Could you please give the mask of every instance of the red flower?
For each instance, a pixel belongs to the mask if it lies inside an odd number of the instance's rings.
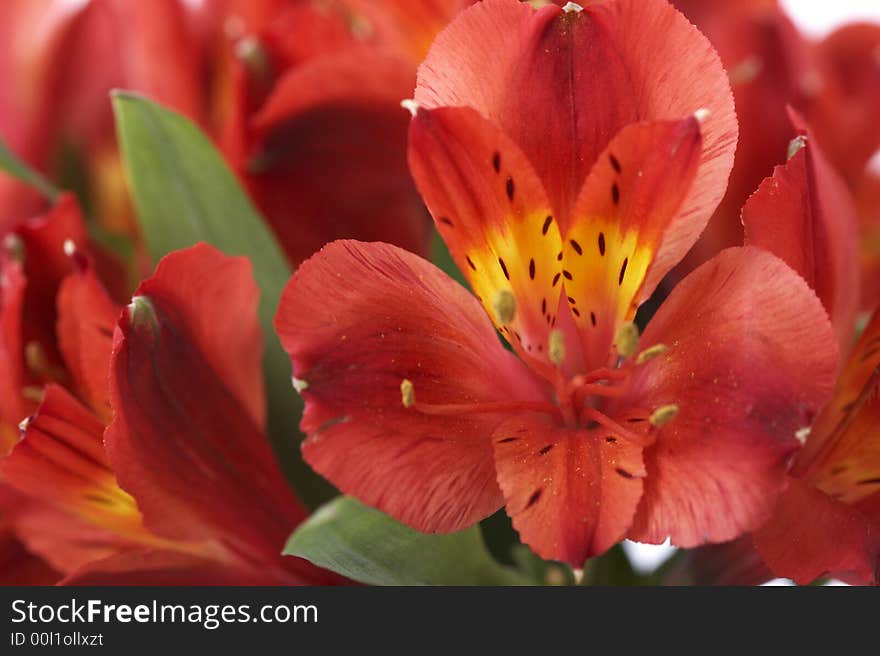
[[[399,109],[400,100],[411,95],[417,67],[433,38],[469,0],[437,0],[428,3],[405,0],[341,0],[333,3],[293,2],[260,25],[253,16],[242,22],[231,78],[232,100],[223,136],[226,155],[275,230],[291,261],[296,265],[330,240],[344,237],[388,241],[419,253],[426,253],[430,224],[406,166],[406,117]],[[228,15],[235,16],[241,3],[227,5]]]
[[[829,161],[853,193],[865,188],[866,164],[880,145],[880,132],[876,128],[876,117],[880,111],[880,70],[876,55],[880,46],[880,25],[852,24],[840,28],[818,43],[812,43],[800,34],[775,0],[713,0],[675,0],[675,4],[703,31],[717,49],[731,79],[741,131],[736,159],[728,190],[711,223],[683,267],[686,272],[724,248],[741,243],[742,233],[739,211],[748,196],[775,165],[783,160],[788,141],[801,132],[803,125],[790,122],[786,107],[792,105],[810,124]],[[870,286],[877,277],[873,270],[880,258],[870,250],[862,280]],[[871,310],[876,297],[866,296],[862,309]],[[867,225],[870,209],[866,209],[864,221]]]
[[[138,236],[115,136],[109,94],[113,87],[137,91],[188,116],[213,136],[274,230],[294,266],[332,238],[383,239],[421,253],[427,250],[430,225],[406,166],[406,120],[398,102],[412,93],[417,66],[434,35],[470,0],[436,0],[428,4],[397,0],[364,1],[270,0],[266,1],[210,0],[194,6],[183,0],[155,0],[147,3],[124,0],[90,0],[72,6],[60,0],[10,0],[0,38],[11,46],[0,55],[0,136],[20,157],[65,187],[77,189],[91,214],[104,228],[137,240]],[[45,202],[19,182],[0,174],[0,235],[22,219],[45,209]]]
[[[797,445],[795,431],[808,424],[831,390],[836,363],[834,336],[821,305],[805,283],[779,259],[753,248],[729,249],[695,272],[674,290],[637,342],[634,312],[693,243],[723,193],[737,131],[724,72],[706,40],[666,3],[623,0],[588,6],[534,9],[511,0],[487,0],[462,14],[439,37],[421,69],[410,130],[410,167],[440,231],[479,300],[420,258],[386,245],[337,241],[303,264],[285,291],[275,323],[306,401],[304,458],[342,490],[423,531],[449,532],[468,526],[505,505],[522,539],[541,556],[580,565],[624,537],[689,546],[731,539],[763,522],[783,486],[785,462]],[[492,321],[516,354],[499,343]]]
[[[804,446],[793,465],[787,491],[782,496],[770,520],[754,534],[754,542],[761,556],[775,574],[806,584],[823,575],[830,574],[853,583],[880,584],[880,312],[877,312],[858,342],[840,376],[833,400],[822,412],[813,426]]]
[[[152,278],[141,284],[130,306],[121,311],[104,292],[85,253],[73,252],[76,269],[63,280],[58,295],[58,342],[66,387],[50,383],[36,413],[23,424],[22,439],[0,465],[6,492],[17,496],[2,503],[4,514],[28,548],[66,574],[67,583],[290,584],[338,582],[337,578],[302,561],[279,556],[288,533],[307,515],[286,484],[264,435],[264,401],[260,363],[262,342],[256,318],[257,291],[246,259],[226,257],[207,245],[202,245],[164,257]],[[218,323],[218,312],[236,319]]]

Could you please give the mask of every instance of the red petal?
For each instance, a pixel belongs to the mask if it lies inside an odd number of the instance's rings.
[[[88,586],[251,586],[277,585],[290,582],[280,582],[267,573],[235,567],[228,564],[170,551],[146,550],[120,552],[104,559],[88,563],[70,574],[62,581],[61,585]]]
[[[565,292],[578,325],[589,369],[606,366],[610,349],[620,323],[634,319],[637,307],[649,297],[665,274],[680,260],[696,239],[705,222],[680,214],[681,205],[687,197],[699,165],[701,146],[699,123],[692,117],[681,121],[641,123],[627,126],[614,137],[587,178],[574,209],[566,240],[562,264],[565,271]]]
[[[106,448],[121,485],[137,499],[147,526],[158,535],[177,540],[217,539],[258,562],[275,562],[290,531],[303,519],[305,513],[282,477],[262,428],[261,340],[256,314],[258,294],[248,259],[227,257],[208,245],[202,244],[168,255],[159,263],[155,275],[140,286],[134,301],[120,319],[111,365],[110,386],[114,418],[105,435]]]
[[[58,509],[66,511],[85,522],[122,536],[137,539],[143,537],[140,514],[133,499],[119,488],[113,473],[108,466],[102,442],[103,424],[64,389],[56,385],[48,385],[38,411],[26,424],[22,439],[0,466],[4,481],[19,491]]]
[[[287,558],[286,561],[299,561],[298,572],[278,572],[266,567],[253,568],[214,561],[196,556],[171,551],[151,550],[139,550],[120,553],[107,558],[89,563],[62,580],[62,585],[91,586],[97,585],[126,586],[136,585],[159,586],[251,586],[280,585],[335,585],[347,583],[344,579],[298,559]]]
[[[791,479],[787,491],[782,495],[770,520],[754,534],[755,544],[765,562],[777,576],[790,578],[801,584],[807,584],[826,574],[856,578],[862,584],[877,583],[880,572],[880,524],[871,524],[866,517],[850,506],[834,500],[800,479]]]
[[[45,585],[53,585],[61,578],[60,574],[49,566],[46,562],[29,552],[12,531],[7,522],[3,521],[0,525],[0,586]]]
[[[816,292],[831,317],[842,349],[848,348],[851,343],[859,300],[858,219],[852,198],[843,181],[829,164],[809,131],[804,128],[806,143],[785,165],[775,167],[772,178],[767,178],[745,205],[742,212],[746,243],[768,250],[782,259],[801,275]],[[803,127],[802,119],[793,114],[794,122]]]
[[[816,57],[824,75],[824,85],[806,110],[830,159],[847,180],[855,180],[861,175],[867,163],[880,146],[880,133],[877,129],[876,118],[880,110],[880,68],[877,64],[877,53],[880,46],[880,26],[874,23],[852,23],[835,30],[816,47]]]
[[[113,334],[121,308],[112,301],[98,279],[91,264],[80,254],[75,254],[80,260],[82,268],[69,276],[62,282],[57,298],[58,314],[58,340],[60,349],[76,390],[105,424],[110,422],[109,392],[109,368]]]
[[[118,535],[82,520],[68,512],[16,491],[6,485],[0,485],[0,510],[28,551],[38,556],[59,572],[68,573],[90,562],[107,557],[123,549],[133,548],[136,544]]]
[[[284,291],[275,326],[291,359],[307,405],[301,427],[309,436],[303,447],[305,459],[340,489],[423,531],[449,532],[467,527],[501,507],[502,498],[496,482],[490,437],[501,418],[494,414],[429,415],[402,405],[401,382],[406,379],[412,381],[417,404],[473,404],[541,398],[529,371],[501,346],[477,301],[463,288],[425,260],[389,245],[343,241],[332,243],[302,265]]]
[[[740,218],[741,207],[776,164],[784,158],[789,141],[794,136],[786,110],[787,103],[801,104],[808,82],[815,84],[816,72],[812,66],[808,43],[775,0],[727,0],[707,2],[703,0],[675,0],[675,4],[714,45],[729,75],[735,101],[739,130],[735,162],[726,194],[707,228],[681,268],[682,276],[725,248],[742,245],[743,228]]]
[[[880,172],[873,172],[867,169],[857,184],[854,192],[860,217],[862,281],[862,310],[871,311],[880,303]]]
[[[476,0],[432,0],[417,2],[410,0],[384,0],[378,3],[373,0],[346,0],[345,4],[360,15],[361,19],[366,20],[370,28],[372,38],[376,43],[401,54],[416,63],[424,59],[433,40],[455,15]]]
[[[793,467],[793,473],[808,480],[816,487],[836,500],[846,503],[853,504],[880,492],[880,310],[865,330],[842,371],[832,401],[825,407],[813,426],[805,445]]]
[[[30,404],[21,393],[24,383],[24,372],[22,326],[26,285],[21,263],[7,257],[6,253],[0,253],[0,373],[0,434],[0,458],[8,453],[18,439],[17,425],[30,411]]]
[[[832,329],[820,302],[802,279],[777,258],[756,248],[728,249],[690,275],[676,287],[649,324],[641,342],[645,349],[662,342],[669,350],[635,369],[633,393],[623,403],[649,412],[667,404],[678,405],[679,415],[657,431],[657,441],[645,451],[647,472],[644,496],[630,537],[640,541],[661,542],[669,535],[675,545],[687,547],[730,540],[764,522],[783,486],[786,459],[798,445],[794,432],[810,424],[831,393],[837,365],[837,351]]]
[[[419,110],[410,127],[410,165],[423,196],[452,255],[498,328],[521,355],[547,363],[548,338],[559,303],[563,280],[559,258],[562,248],[559,230],[540,180],[517,146],[485,119],[469,108],[442,108],[435,110]],[[513,294],[516,306],[510,318],[505,318],[496,309],[498,294]]]
[[[524,415],[512,418],[500,426],[493,435],[498,479],[506,500],[507,511],[523,542],[542,558],[567,562],[575,568],[581,568],[587,558],[602,553],[622,539],[630,526],[643,489],[642,478],[645,474],[640,447],[607,435],[600,430],[568,430],[540,417]]]
[[[461,13],[437,39],[420,70],[416,99],[426,107],[469,105],[497,124],[523,150],[544,183],[562,226],[567,225],[569,211],[585,178],[607,144],[622,127],[639,120],[671,119],[689,115],[703,107],[711,112],[703,127],[704,147],[699,173],[681,215],[692,215],[697,223],[704,223],[721,198],[732,163],[737,131],[732,99],[726,75],[708,41],[673,8],[660,0],[623,0],[591,4],[579,13],[562,13],[558,7],[545,7],[538,11],[513,0],[487,0]]]
[[[411,93],[414,72],[408,65],[380,53],[358,50],[312,60],[285,75],[257,117],[249,161],[236,164],[254,199],[271,223],[290,259],[297,264],[316,251],[325,243],[341,237],[387,241],[417,252],[426,252],[430,226],[408,170],[406,160],[407,113],[399,107],[400,100]]]
[[[777,577],[767,567],[754,547],[752,535],[748,534],[733,541],[703,546],[690,550],[677,559],[669,571],[665,572],[661,584],[677,586],[750,586],[759,585]]]

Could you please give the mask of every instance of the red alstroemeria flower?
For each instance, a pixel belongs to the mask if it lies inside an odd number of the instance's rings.
[[[793,465],[787,491],[782,496],[770,520],[754,534],[754,543],[763,560],[777,576],[788,577],[804,585],[823,575],[830,574],[856,584],[880,584],[880,312],[877,312],[856,345],[839,379],[833,400],[822,412],[813,426],[804,446]]]
[[[81,584],[313,584],[338,582],[338,578],[297,559],[280,557],[286,536],[307,514],[284,481],[264,434],[264,401],[261,372],[262,341],[256,317],[258,294],[247,259],[226,257],[207,245],[201,245],[166,256],[158,265],[155,275],[141,284],[131,304],[123,311],[107,297],[84,252],[72,252],[77,269],[64,280],[58,295],[59,346],[71,385],[49,384],[37,412],[23,424],[22,440],[0,465],[5,487],[26,500],[3,504],[3,512],[27,547],[67,575],[65,582]],[[216,323],[218,307],[236,317],[236,321]]]
[[[42,397],[42,386],[50,382],[64,382],[69,380],[59,349],[58,341],[56,296],[64,278],[76,269],[74,262],[65,252],[65,243],[73,244],[95,253],[94,264],[104,280],[114,280],[114,297],[119,297],[124,280],[117,262],[104,254],[90,241],[78,203],[71,194],[63,194],[49,212],[20,222],[15,232],[7,234],[0,249],[0,458],[18,439],[18,423],[34,411]]]
[[[693,243],[723,193],[736,133],[729,91],[719,62],[703,37],[665,2],[616,1],[580,7],[534,9],[510,0],[487,0],[462,14],[440,35],[421,70],[410,130],[410,167],[440,230],[478,299],[430,264],[389,245],[337,241],[303,264],[285,291],[275,322],[306,403],[304,457],[313,467],[346,492],[425,532],[451,532],[475,523],[504,505],[523,541],[540,555],[577,566],[625,537],[688,546],[730,539],[764,522],[783,486],[786,459],[797,446],[795,431],[809,423],[831,391],[836,364],[835,340],[821,304],[802,279],[778,258],[753,248],[727,250],[683,281],[660,308],[637,345],[634,312]],[[514,353],[504,350],[495,328],[509,341]]]
[[[682,267],[686,272],[724,248],[741,243],[743,234],[739,211],[749,194],[784,156],[786,145],[801,129],[800,125],[791,126],[786,110],[789,104],[807,119],[831,164],[842,176],[850,190],[856,191],[868,161],[880,145],[880,133],[875,126],[880,107],[880,67],[875,54],[880,46],[880,25],[854,24],[842,27],[816,44],[801,35],[776,0],[674,0],[674,4],[706,35],[717,49],[730,77],[741,131],[736,160],[726,195],[704,234]],[[873,280],[867,271],[864,280]]]
[[[139,91],[197,120],[203,113],[200,54],[188,27],[187,14],[180,0],[155,0],[146,3],[123,0],[89,0],[75,4],[61,0],[10,0],[4,4],[4,20],[0,32],[4,45],[0,64],[0,136],[24,160],[53,179],[82,188],[96,217],[109,229],[134,235],[133,219],[116,144],[109,93],[114,87]],[[45,207],[35,193],[0,173],[0,235],[6,232],[13,224]]]
[[[227,20],[244,10],[244,17],[232,24],[239,26],[235,58],[231,62],[228,118],[224,123],[224,148],[228,158],[279,237],[291,261],[296,265],[330,240],[347,237],[391,242],[418,253],[427,252],[430,223],[407,168],[406,149],[407,119],[399,110],[399,100],[412,94],[417,68],[434,36],[463,8],[474,0],[434,0],[425,3],[408,0],[337,0],[330,2],[289,2],[285,11],[254,13],[235,2],[225,4]]]

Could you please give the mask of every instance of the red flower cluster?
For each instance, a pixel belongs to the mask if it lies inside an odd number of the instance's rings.
[[[303,459],[338,489],[424,533],[458,532],[504,508],[522,542],[542,558],[579,567],[626,538],[693,549],[679,565],[692,582],[754,582],[781,575],[805,584],[829,573],[854,583],[880,583],[880,329],[877,233],[877,180],[867,163],[880,144],[873,118],[880,107],[880,26],[851,26],[814,45],[801,36],[774,2],[675,3],[696,25],[665,0],[612,0],[578,3],[505,0],[221,0],[152,2],[11,0],[0,57],[0,134],[13,152],[71,192],[51,203],[0,173],[0,580],[6,583],[336,584],[346,579],[280,552],[289,534],[309,516],[284,477],[267,438],[263,343],[256,312],[260,294],[248,261],[201,244],[166,255],[150,275],[117,144],[108,93],[114,87],[137,91],[186,115],[212,138],[297,270],[284,290],[274,323],[303,401]],[[469,289],[428,261],[429,214]],[[110,251],[106,232],[127,237],[133,256]]]

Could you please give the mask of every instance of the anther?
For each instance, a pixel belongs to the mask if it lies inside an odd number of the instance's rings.
[[[17,235],[10,233],[4,239],[3,245],[6,252],[11,258],[20,263],[23,263],[25,258],[25,249],[23,241]]]
[[[806,145],[807,141],[807,137],[804,135],[799,135],[792,139],[789,143],[787,151],[787,160],[789,160],[793,157]]]
[[[25,347],[25,362],[30,372],[38,377],[46,375],[49,370],[49,362],[45,351],[39,343],[35,341],[29,341]]]
[[[636,363],[640,365],[661,355],[667,351],[668,347],[664,344],[657,344],[644,350],[637,356]]]
[[[248,36],[239,40],[235,47],[235,55],[243,62],[244,62],[249,70],[257,75],[264,76],[269,73],[270,62],[267,53],[258,39],[252,36]]]
[[[305,390],[309,388],[309,384],[307,380],[296,378],[298,377],[293,376],[291,380],[292,380],[292,384],[297,393],[301,393]]]
[[[652,425],[656,427],[664,426],[676,418],[679,412],[679,407],[675,403],[658,407],[650,416],[649,420]]]
[[[559,329],[555,329],[550,332],[548,340],[548,357],[553,364],[558,366],[561,365],[565,358],[566,354],[565,341],[564,334]]]
[[[639,339],[639,332],[637,326],[631,322],[626,322],[619,328],[615,338],[615,345],[619,355],[624,358],[629,357],[637,351]]]
[[[420,107],[419,103],[413,99],[405,99],[400,102],[400,106],[405,109],[409,111],[412,116],[415,117],[419,111]]]
[[[131,303],[127,306],[132,327],[145,328],[152,332],[154,336],[158,336],[159,332],[159,322],[153,306],[149,298],[145,296],[133,296]]]
[[[811,431],[810,425],[805,427],[801,428],[795,432],[795,436],[801,444],[805,443]]]
[[[583,7],[580,5],[573,2],[568,2],[562,7],[562,11],[566,13],[578,13],[583,11]]]
[[[506,289],[502,289],[497,291],[493,299],[492,303],[496,318],[499,324],[504,325],[511,323],[515,317],[516,309],[516,300],[512,292]]]
[[[693,115],[695,119],[696,119],[698,123],[703,123],[710,115],[710,110],[706,108],[700,108],[695,111]]]
[[[405,408],[411,408],[415,403],[414,384],[408,379],[403,379],[400,385],[402,404]]]

